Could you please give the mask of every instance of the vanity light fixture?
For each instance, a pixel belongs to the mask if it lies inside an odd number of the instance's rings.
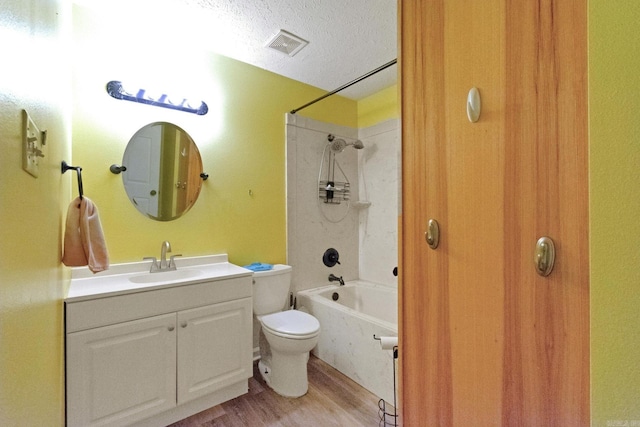
[[[146,89],[140,88],[129,88],[124,86],[122,82],[118,81],[109,81],[106,86],[106,90],[109,95],[116,99],[125,100],[166,108],[192,113],[199,115],[205,115],[208,111],[208,105],[203,101],[195,101],[182,97],[177,97],[163,93],[155,94]]]

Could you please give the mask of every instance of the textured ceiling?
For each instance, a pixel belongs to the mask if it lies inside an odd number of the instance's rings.
[[[329,91],[337,88],[396,58],[397,54],[397,2],[393,0],[172,0],[188,7],[191,12],[198,15],[199,22],[206,22],[207,36],[199,40],[204,47],[221,54]],[[394,84],[397,79],[397,65],[391,67],[341,92],[340,95],[355,99],[360,99]],[[309,42],[307,46],[292,57],[264,46],[281,28]]]
[[[179,48],[206,49],[328,91],[336,89],[397,58],[397,0],[72,0],[76,6],[90,9],[99,15],[103,22],[111,24],[109,37],[114,40],[118,37],[126,43],[138,39],[150,39],[157,43],[173,43]],[[396,83],[398,67],[394,65],[340,92],[342,96],[358,100]],[[265,46],[282,29],[309,42],[307,46],[292,57]]]

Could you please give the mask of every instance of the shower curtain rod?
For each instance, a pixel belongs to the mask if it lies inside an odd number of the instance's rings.
[[[318,102],[345,89],[375,74],[397,63],[397,58],[389,62],[346,84],[312,101],[296,109],[291,110],[290,113],[294,114],[298,111]]]

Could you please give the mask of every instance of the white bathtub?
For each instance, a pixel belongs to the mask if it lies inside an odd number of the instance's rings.
[[[300,308],[305,308],[319,320],[321,327],[319,341],[312,353],[381,398],[393,405],[393,351],[381,349],[380,342],[373,339],[373,335],[380,336],[397,336],[397,288],[381,285],[359,280],[347,283],[343,286],[332,285],[298,292],[297,303]],[[334,293],[338,295],[336,302],[332,298]]]

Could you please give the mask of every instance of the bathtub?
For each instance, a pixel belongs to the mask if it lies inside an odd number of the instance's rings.
[[[319,341],[312,353],[379,397],[392,404],[394,400],[393,366],[394,362],[392,351],[381,349],[380,342],[373,339],[373,335],[380,336],[397,336],[397,288],[372,283],[366,281],[358,280],[349,282],[343,286],[331,285],[303,291],[297,292],[297,304],[300,309],[306,309],[319,320],[321,327]]]

